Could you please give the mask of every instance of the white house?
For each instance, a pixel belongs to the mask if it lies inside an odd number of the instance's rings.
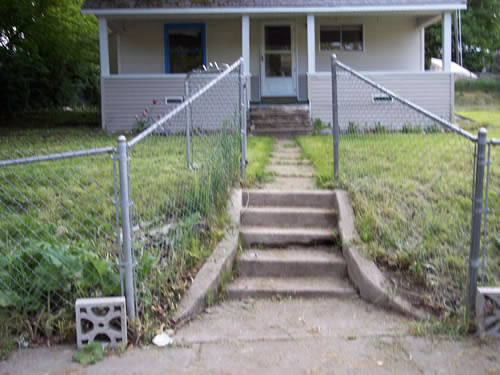
[[[466,0],[86,0],[81,8],[84,14],[95,14],[99,18],[103,127],[106,131],[115,132],[133,128],[135,117],[153,97],[183,96],[186,73],[206,62],[231,63],[243,56],[249,84],[251,104],[282,98],[309,103],[311,117],[331,122],[331,97],[330,56],[335,52],[339,60],[400,95],[447,119],[451,117],[453,111],[454,87],[451,71],[452,13],[466,7]],[[424,66],[425,27],[443,19],[443,72],[426,72]]]

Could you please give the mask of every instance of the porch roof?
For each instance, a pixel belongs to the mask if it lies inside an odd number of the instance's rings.
[[[263,12],[278,13],[286,12],[290,13],[309,12],[360,12],[393,11],[442,11],[466,8],[467,0],[85,0],[82,6],[83,13],[92,13],[105,15],[138,13],[142,14],[157,13],[169,13],[173,11],[190,13],[194,12],[203,13],[211,13],[215,11],[227,13],[259,13],[258,9]]]

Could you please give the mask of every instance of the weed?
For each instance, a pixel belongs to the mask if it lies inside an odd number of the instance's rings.
[[[422,133],[422,129],[421,126],[418,125],[414,126],[410,124],[404,124],[401,131],[406,134],[418,134]]]
[[[379,122],[378,121],[375,125],[374,132],[378,134],[384,134],[388,132],[386,126]]]
[[[80,363],[81,365],[86,366],[96,363],[104,358],[104,351],[101,344],[98,342],[93,342],[86,345],[79,351],[72,356],[73,360]]]
[[[441,126],[436,124],[432,124],[432,125],[424,127],[424,132],[427,134],[440,133],[443,131]]]
[[[349,121],[347,129],[347,134],[358,134],[360,133],[360,129],[359,125],[355,122],[351,121]]]

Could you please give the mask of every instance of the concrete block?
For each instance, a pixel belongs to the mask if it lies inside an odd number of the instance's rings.
[[[500,338],[500,287],[480,287],[477,292],[476,303],[476,312],[480,334],[483,334],[495,337]]]
[[[79,349],[85,345],[92,342],[97,341],[101,342],[104,346],[116,347],[122,343],[127,346],[127,326],[125,297],[107,297],[105,298],[100,298],[78,299],[75,304],[77,336],[77,345]]]

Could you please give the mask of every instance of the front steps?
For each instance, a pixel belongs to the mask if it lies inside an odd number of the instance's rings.
[[[357,294],[347,280],[347,269],[346,264],[340,252],[334,250],[336,241],[337,212],[334,208],[335,192],[314,190],[306,191],[250,190],[242,193],[241,229],[240,233],[245,251],[238,257],[237,264],[238,278],[226,288],[227,297],[233,299],[252,298],[267,298],[275,296],[311,298],[326,297],[350,297]]]
[[[312,125],[310,117],[309,104],[252,104],[250,107],[250,118],[251,134],[258,136],[265,136],[284,137],[305,135],[309,135],[312,130]]]

